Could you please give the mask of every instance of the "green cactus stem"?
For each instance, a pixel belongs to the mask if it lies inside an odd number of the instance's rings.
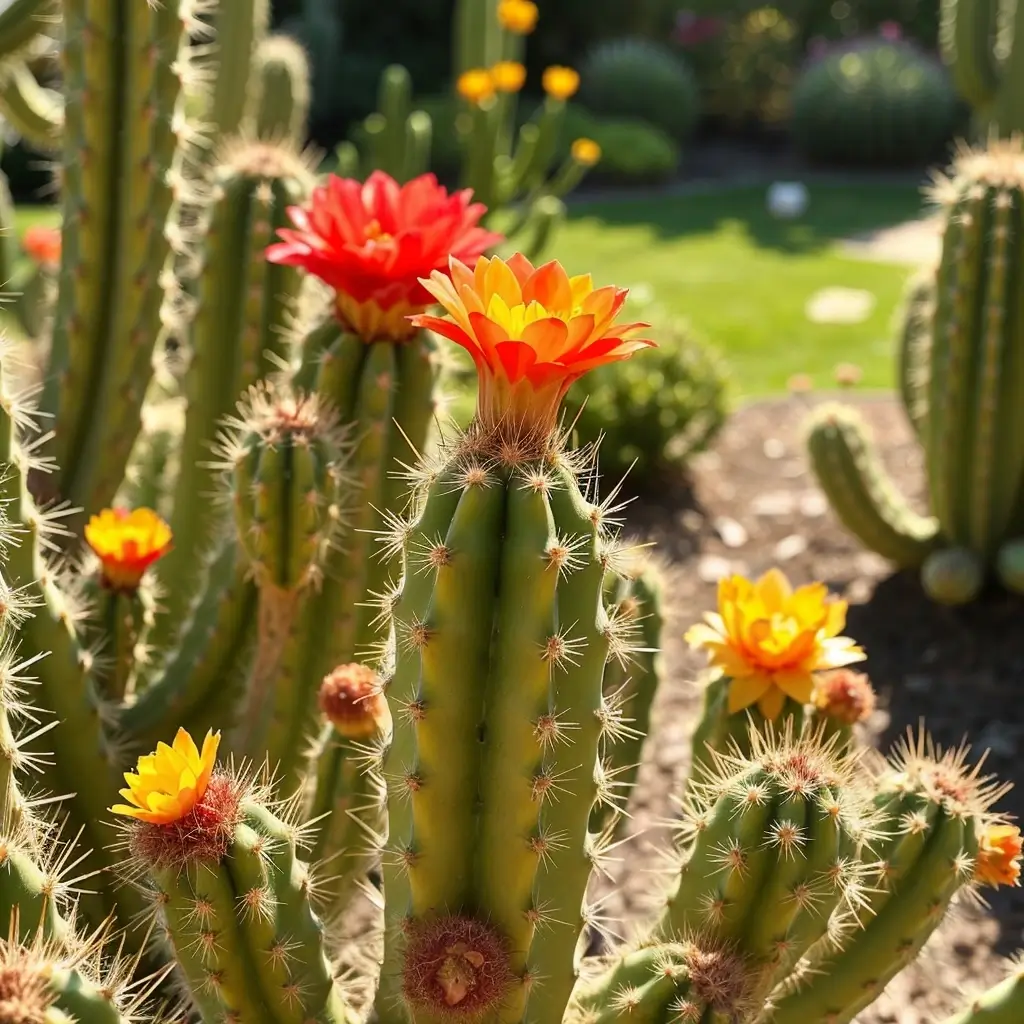
[[[188,405],[175,490],[178,496],[170,520],[176,544],[160,567],[159,578],[165,592],[163,613],[150,640],[160,652],[169,648],[192,599],[205,582],[201,574],[205,563],[195,555],[209,550],[223,525],[222,506],[210,499],[219,492],[219,471],[209,455],[224,422],[248,386],[278,370],[290,355],[288,332],[301,285],[297,269],[266,263],[264,250],[287,219],[285,209],[306,199],[314,183],[307,164],[285,145],[259,142],[228,147],[214,174],[214,194],[202,229],[203,245],[196,283],[196,314],[191,326],[191,359],[185,385]]]
[[[939,543],[937,520],[922,517],[913,512],[885,474],[860,418],[853,410],[830,404],[817,411],[811,421],[808,445],[814,471],[833,508],[845,527],[869,548],[905,567],[919,567]]]
[[[21,53],[35,41],[40,34],[53,34],[58,27],[60,18],[60,10],[58,0],[11,0],[0,13],[0,57],[5,63],[11,57]]]
[[[931,319],[935,305],[935,268],[928,267],[912,278],[908,286],[899,323],[899,347],[898,376],[901,395],[909,419],[919,439],[927,429]]]
[[[306,138],[311,103],[310,68],[306,53],[296,41],[285,35],[271,35],[258,44],[255,54],[255,67],[253,73],[256,87],[250,101],[255,107],[256,134],[258,138],[277,142],[288,140],[300,146]]]
[[[871,879],[861,894],[864,925],[832,934],[810,958],[799,964],[781,995],[774,999],[773,1024],[790,1024],[821,1019],[847,1024],[879,995],[891,979],[915,957],[940,922],[956,892],[971,884],[972,872],[989,806],[1005,792],[966,764],[964,749],[943,753],[923,734],[910,734],[893,755],[889,770],[878,780],[875,801],[879,839],[871,846],[881,867],[878,879]]]
[[[245,126],[247,103],[251,97],[252,70],[259,48],[267,33],[270,15],[270,0],[219,0],[213,11],[212,23],[214,35],[210,97],[205,117],[218,139],[239,134]]]
[[[101,3],[97,0],[66,0],[63,6],[64,44],[62,51],[66,93],[63,174],[62,271],[43,406],[56,414],[51,452],[61,470],[52,491],[92,513],[108,504],[119,484],[139,427],[139,414],[150,378],[154,346],[160,333],[164,286],[162,271],[171,251],[165,227],[172,204],[180,140],[187,131],[181,104],[181,77],[189,65],[188,32],[192,17],[190,4]]]
[[[1010,976],[984,993],[972,999],[966,1007],[946,1020],[943,1024],[1014,1024],[1024,1017],[1024,966],[1018,963],[1013,966]]]
[[[63,124],[63,105],[59,94],[40,85],[26,64],[17,59],[0,65],[0,109],[5,119],[17,133],[35,148],[43,152],[55,152],[60,150]]]

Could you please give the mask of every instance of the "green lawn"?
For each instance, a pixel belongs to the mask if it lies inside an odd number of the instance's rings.
[[[782,390],[793,373],[809,373],[820,388],[832,386],[834,365],[843,361],[861,366],[867,387],[893,387],[893,320],[909,271],[906,266],[872,263],[842,255],[838,241],[862,231],[897,224],[920,215],[921,195],[913,186],[861,185],[854,187],[814,186],[808,211],[802,222],[779,222],[766,213],[764,188],[742,188],[714,194],[572,205],[569,222],[556,234],[550,253],[575,273],[591,271],[599,284],[649,285],[658,303],[689,320],[700,335],[720,348],[733,368],[741,394],[759,394]],[[854,325],[814,324],[805,317],[807,301],[823,288],[836,287],[870,290],[877,302],[869,319]]]
[[[764,187],[740,188],[712,194],[572,205],[568,223],[557,233],[549,255],[561,259],[572,273],[591,271],[598,282],[651,288],[658,303],[688,319],[700,335],[722,350],[734,371],[739,391],[749,395],[783,390],[792,374],[809,373],[819,387],[831,387],[833,367],[843,361],[861,366],[866,387],[893,387],[893,319],[909,272],[907,267],[862,261],[841,254],[839,240],[864,231],[897,224],[917,216],[923,208],[919,191],[912,186],[815,186],[806,218],[796,222],[777,221],[766,212]],[[810,323],[805,314],[807,301],[820,290],[834,286],[867,290],[877,299],[870,318],[855,325]],[[19,234],[31,223],[57,221],[54,209],[25,207],[16,213]]]

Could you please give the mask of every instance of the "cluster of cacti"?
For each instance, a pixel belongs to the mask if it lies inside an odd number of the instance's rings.
[[[811,62],[794,85],[792,97],[792,130],[796,144],[810,159],[835,163],[919,166],[940,155],[958,127],[958,102],[947,72],[936,59],[903,42],[873,41],[854,47],[837,50]]]
[[[1024,129],[1024,7],[1009,0],[942,0],[941,42],[944,58],[951,68],[957,90],[973,109],[979,134],[1007,137]]]
[[[484,208],[422,176],[402,185],[380,172],[364,183],[316,175],[288,144],[236,135],[199,160],[181,94],[205,26],[188,0],[154,6],[131,0],[63,0],[61,24],[66,85],[60,271],[41,384],[6,345],[0,352],[0,630],[0,929],[0,1018],[14,1022],[189,1019],[246,1024],[353,1024],[365,1016],[375,960],[383,961],[374,1006],[381,1022],[606,1020],[630,1013],[651,1021],[754,1020],[765,1011],[814,1024],[845,1022],[920,947],[959,888],[1017,880],[1021,836],[987,810],[1000,789],[921,741],[881,771],[860,763],[851,727],[870,710],[870,687],[857,675],[817,677],[863,656],[841,632],[845,607],[818,586],[793,592],[781,574],[723,585],[721,612],[691,634],[725,674],[714,682],[664,910],[642,942],[598,960],[583,955],[606,921],[586,892],[595,869],[608,870],[656,697],[664,583],[618,539],[615,497],[596,502],[591,450],[569,446],[561,406],[574,379],[649,348],[642,324],[619,322],[627,294],[560,267],[483,255],[499,238],[478,225]],[[476,415],[467,430],[431,438],[434,336],[466,348],[480,378]],[[256,61],[260,8],[225,3],[203,14],[229,39],[224,59]],[[384,909],[383,936],[364,926],[356,980],[339,929],[362,895]],[[1008,1005],[1015,995],[997,990],[979,1006]],[[233,67],[232,86],[257,79]]]
[[[700,116],[700,89],[695,76],[687,64],[668,47],[643,39],[629,38],[601,43],[589,53],[581,69],[582,86],[580,96],[584,105],[595,114],[638,118],[656,125],[678,141],[687,142]]]
[[[1024,148],[1019,141],[996,141],[983,150],[964,150],[958,158],[951,177],[938,181],[934,196],[946,211],[941,260],[937,269],[911,289],[905,328],[900,336],[900,384],[909,417],[923,446],[931,517],[917,514],[886,477],[858,415],[846,408],[827,404],[815,414],[808,443],[815,471],[838,517],[863,543],[905,568],[920,568],[925,589],[937,601],[956,604],[972,600],[992,574],[1011,590],[1024,590],[1024,448],[1019,397],[1024,380],[1024,338],[1019,310],[1020,281],[1019,251],[1024,240]]]
[[[534,29],[539,11],[532,0],[461,0],[455,5],[453,58],[454,88],[460,104],[454,121],[461,155],[460,180],[491,213],[515,209],[511,224],[502,224],[507,237],[532,258],[543,250],[566,213],[562,199],[602,157],[600,147],[590,139],[578,138],[565,158],[553,172],[565,118],[566,102],[579,88],[579,76],[573,69],[557,66],[547,68],[542,79],[546,97],[535,115],[520,124],[518,96],[526,81],[525,38]],[[415,108],[411,98],[412,83],[407,71],[397,64],[386,69],[381,79],[378,110],[369,116],[360,128],[362,151],[351,141],[343,142],[335,152],[340,173],[353,176],[370,169],[383,170],[402,182],[423,173],[430,164],[433,123],[429,112]]]

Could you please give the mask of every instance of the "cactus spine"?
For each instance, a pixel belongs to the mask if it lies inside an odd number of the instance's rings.
[[[933,521],[924,519],[910,511],[883,474],[862,428],[846,410],[830,408],[819,413],[810,432],[810,451],[816,474],[840,518],[864,543],[905,567],[921,567],[924,587],[935,600],[960,604],[975,597],[988,574],[1001,564],[1000,550],[1019,536],[1021,495],[1024,483],[1024,433],[1017,393],[1024,384],[1024,321],[1019,301],[1023,263],[1019,249],[1024,238],[1024,149],[1019,141],[993,142],[988,150],[962,152],[949,179],[941,180],[934,194],[947,210],[942,261],[937,271],[927,341],[912,382],[904,371],[904,395],[914,403],[907,410],[923,441]],[[1003,584],[1017,586],[1013,571],[1003,573]]]

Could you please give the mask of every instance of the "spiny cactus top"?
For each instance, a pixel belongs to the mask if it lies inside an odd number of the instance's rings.
[[[485,212],[483,204],[472,203],[469,189],[449,194],[431,173],[401,185],[384,172],[376,171],[364,182],[332,176],[313,192],[309,206],[288,208],[295,229],[280,229],[280,242],[269,247],[266,256],[271,262],[302,267],[335,290],[337,314],[341,321],[364,340],[405,340],[415,332],[408,315],[423,311],[432,301],[419,279],[444,266],[449,254],[471,261],[503,238],[477,224]]]
[[[574,380],[600,365],[625,359],[654,342],[634,336],[646,323],[614,324],[626,300],[628,291],[611,286],[595,288],[590,274],[570,278],[557,260],[536,268],[518,252],[508,260],[480,257],[473,271],[453,255],[449,262],[450,276],[436,270],[423,284],[449,314],[445,318],[423,314],[413,317],[415,325],[433,330],[465,348],[475,360],[479,378],[477,424],[485,433],[513,433],[528,447],[531,436],[545,443],[555,430],[561,400]]]
[[[755,582],[736,576],[720,581],[718,596],[719,612],[705,614],[706,622],[693,626],[685,636],[692,647],[704,647],[715,670],[731,678],[728,707],[731,714],[756,704],[766,719],[774,720],[781,712],[787,695],[802,705],[811,701],[815,671],[839,667],[864,660],[866,654],[849,638],[838,635],[845,625],[847,602],[829,596],[825,584],[815,583],[794,590],[782,572],[774,568]]]
[[[61,232],[59,228],[52,228],[40,225],[33,225],[26,230],[22,240],[22,246],[27,255],[37,264],[49,267],[55,267],[60,264],[61,252]]]
[[[827,718],[846,725],[853,725],[867,719],[876,707],[876,695],[869,678],[864,674],[845,668],[840,668],[820,674],[816,681],[812,698],[813,705]]]
[[[112,806],[111,812],[156,825],[170,824],[186,816],[205,796],[213,772],[221,733],[207,732],[201,751],[186,730],[180,727],[171,746],[160,742],[155,753],[139,757],[136,772],[125,773],[126,788],[119,792],[129,803]]]
[[[498,18],[503,28],[512,33],[523,35],[531,33],[535,27],[538,17],[538,6],[530,0],[500,0],[498,7]]]
[[[126,509],[122,508],[108,508],[91,518],[85,528],[85,540],[101,562],[103,584],[107,589],[130,592],[137,590],[143,576],[148,568],[170,550],[172,539],[170,527],[157,513],[147,508]]]

